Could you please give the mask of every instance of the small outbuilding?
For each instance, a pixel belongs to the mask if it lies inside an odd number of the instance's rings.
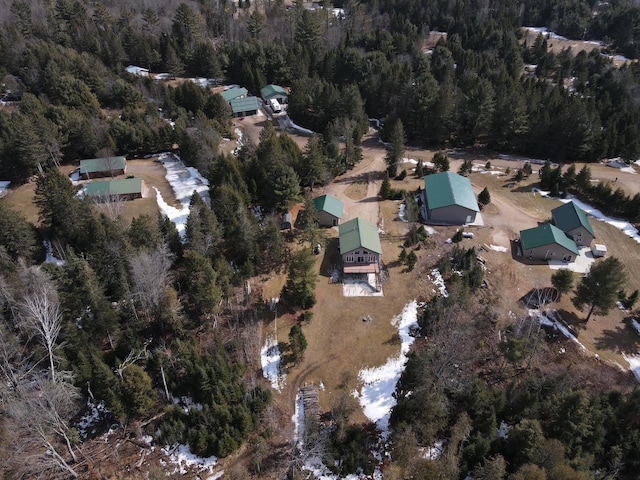
[[[568,236],[573,239],[578,246],[589,246],[595,238],[595,234],[586,213],[572,201],[571,201],[551,210],[553,224],[561,230]]]
[[[293,229],[294,221],[292,213],[288,210],[287,212],[283,214],[282,219],[281,225],[281,229],[285,230],[289,230],[291,231]]]
[[[594,258],[601,258],[606,256],[608,251],[606,245],[600,244],[592,244],[591,248],[591,252],[592,252]]]
[[[343,270],[344,274],[366,274],[370,273],[379,274],[380,270],[380,260],[382,252],[377,226],[359,217],[343,223],[339,227],[339,247],[343,265]]]
[[[341,217],[342,217],[344,208],[344,203],[331,195],[323,195],[314,199],[314,205],[316,209],[318,218],[318,222],[320,226],[330,227],[339,225]]]
[[[243,117],[256,115],[259,108],[259,104],[258,97],[250,96],[245,98],[237,98],[230,101],[229,103],[231,107],[233,116],[236,117]]]
[[[579,254],[578,248],[575,242],[570,238],[561,230],[552,224],[547,223],[539,226],[521,231],[520,234],[522,253],[526,258],[546,261],[549,260],[558,260],[566,262],[573,262]]]
[[[142,197],[143,187],[143,181],[139,178],[127,178],[125,179],[106,181],[100,181],[88,183],[86,187],[86,195],[92,197],[98,201],[108,201],[113,198],[117,198],[121,200],[132,200]]]
[[[285,89],[278,85],[271,84],[262,88],[260,92],[261,96],[265,103],[269,103],[269,100],[274,99],[281,105],[288,105],[288,95]]]
[[[423,194],[425,220],[429,223],[456,225],[464,225],[474,223],[479,209],[470,180],[463,176],[450,172],[442,172],[424,177],[425,187]]]
[[[80,160],[80,174],[82,178],[87,179],[106,177],[114,177],[120,175],[124,175],[126,171],[126,160],[124,156],[116,156],[112,157],[108,157]]]

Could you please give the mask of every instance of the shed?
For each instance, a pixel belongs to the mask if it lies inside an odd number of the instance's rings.
[[[339,226],[339,248],[343,263],[343,270],[345,274],[379,273],[380,269],[379,264],[382,251],[377,226],[361,218],[357,217],[344,223]]]
[[[113,177],[125,174],[126,170],[126,160],[124,156],[117,156],[113,157],[108,157],[80,160],[80,174],[82,178],[87,179],[103,177]]]
[[[231,107],[232,111],[234,117],[242,117],[256,115],[259,108],[258,97],[250,96],[245,98],[238,98],[234,99],[229,102]]]
[[[580,254],[576,243],[561,230],[552,224],[543,224],[536,227],[524,230],[520,232],[521,243],[523,255],[530,259],[547,260],[559,260],[568,262],[572,262]]]
[[[123,200],[131,200],[142,197],[143,185],[142,179],[138,178],[129,178],[117,180],[92,182],[86,185],[86,195],[90,197],[95,197],[100,201],[106,201],[113,197],[117,197]]]
[[[244,98],[248,95],[248,90],[243,87],[235,87],[221,92],[220,94],[225,101],[229,102],[232,100],[240,98]]]
[[[288,95],[285,89],[279,85],[269,84],[261,89],[260,93],[263,100],[267,102],[271,99],[276,99],[280,105],[288,105]]]
[[[131,74],[134,75],[138,76],[147,77],[149,76],[149,69],[133,65],[130,65],[126,67],[126,71]]]
[[[425,204],[426,220],[430,223],[462,225],[474,223],[479,209],[471,183],[468,178],[451,172],[442,172],[424,177],[425,186],[423,199]]]
[[[343,214],[344,207],[344,203],[331,195],[324,195],[314,199],[314,205],[317,211],[319,225],[329,227],[338,225]]]
[[[600,244],[592,244],[591,249],[592,253],[595,258],[599,258],[604,257],[607,255],[607,250],[608,252],[606,245]]]
[[[553,223],[567,235],[574,240],[578,246],[589,246],[595,238],[595,234],[586,213],[572,201],[555,208],[551,211]]]

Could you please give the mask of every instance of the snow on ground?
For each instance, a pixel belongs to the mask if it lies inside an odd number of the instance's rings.
[[[638,381],[640,382],[640,353],[635,355],[629,355],[623,354],[623,356],[628,363],[629,363],[630,369]]]
[[[437,288],[440,294],[444,297],[448,297],[448,292],[443,278],[441,274],[438,269],[433,269],[430,273],[429,277]]]
[[[492,250],[500,252],[507,252],[508,250],[508,248],[506,247],[495,245],[492,244],[488,247]]]
[[[638,243],[640,243],[640,234],[634,226],[625,220],[613,218],[606,215],[599,210],[592,206],[572,196],[568,196],[566,199],[557,199],[565,204],[572,201],[589,215],[601,221],[603,221],[615,227],[634,240]],[[550,192],[534,188],[533,191],[539,193],[544,196],[550,197]]]
[[[516,155],[506,154],[498,154],[498,158],[504,160],[517,161],[528,162],[532,164],[537,164],[544,165],[546,162],[546,160],[527,157],[520,156]],[[553,167],[557,164],[552,163]]]
[[[273,388],[279,392],[281,391],[285,384],[286,376],[281,371],[280,363],[281,359],[281,353],[278,346],[277,338],[274,336],[269,336],[261,350],[261,364],[264,377],[269,380]]]
[[[50,240],[44,240],[43,242],[46,252],[46,257],[44,263],[49,263],[54,264],[60,266],[65,266],[66,262],[58,258],[54,255],[53,246]]]
[[[363,384],[360,392],[354,392],[354,396],[358,399],[365,415],[368,419],[375,423],[382,433],[383,437],[387,437],[389,432],[389,422],[391,410],[397,404],[394,394],[396,386],[405,367],[409,350],[415,339],[410,334],[411,329],[417,327],[417,302],[414,300],[405,306],[401,314],[393,319],[391,323],[398,328],[398,332],[401,338],[401,349],[398,356],[389,358],[383,366],[364,369],[359,372],[359,378]]]
[[[82,416],[80,418],[76,425],[81,439],[87,439],[89,435],[95,434],[97,431],[96,426],[110,416],[110,413],[103,402],[96,404],[89,398],[87,401],[87,412]]]
[[[161,449],[162,452],[169,457],[169,463],[176,466],[173,472],[166,471],[167,475],[178,473],[184,475],[188,473],[187,468],[197,468],[199,472],[206,470],[212,473],[213,469],[217,463],[218,459],[214,456],[203,458],[191,453],[189,446],[182,444],[177,444],[170,447],[166,447]]]
[[[149,70],[142,67],[137,66],[133,65],[128,65],[125,70],[129,73],[138,76],[148,77],[149,75]]]
[[[409,158],[403,157],[401,163],[407,163],[415,165],[418,165],[419,162],[420,161],[412,158]],[[433,162],[427,161],[422,161],[422,165],[427,168],[435,168],[435,164]]]
[[[293,437],[293,441],[295,445],[299,448],[303,448],[304,434],[304,405],[302,396],[299,391],[296,396],[294,413],[292,417],[292,421],[294,425]]]
[[[222,470],[218,472],[217,471],[214,475],[207,477],[207,479],[205,480],[217,480],[221,478],[222,478],[225,472],[226,471]]]
[[[538,317],[539,320],[542,325],[550,326],[559,331],[567,338],[575,342],[583,351],[587,351],[586,347],[583,345],[571,331],[556,319],[554,313],[550,311],[544,312],[539,311],[541,310],[530,309],[529,314],[534,317]]]
[[[406,204],[403,203],[399,205],[399,211],[398,216],[402,222],[407,222],[405,210],[406,210]]]
[[[525,29],[540,33],[549,38],[552,39],[556,40],[569,41],[566,37],[562,36],[559,35],[553,32],[548,31],[545,27],[538,27],[524,26]]]
[[[615,157],[615,158],[604,160],[604,164],[609,167],[619,169],[621,172],[633,174],[637,174],[636,170],[631,166],[624,161],[621,157]]]
[[[434,461],[438,460],[444,450],[444,445],[445,441],[442,439],[437,439],[432,446],[428,447],[423,447],[419,449],[421,453],[423,458]]]
[[[640,321],[639,323],[635,318],[631,320],[632,327],[636,330],[639,335],[640,335]]]
[[[6,193],[11,182],[9,181],[0,181],[0,197],[2,197],[4,193]]]
[[[79,168],[75,170],[69,175],[69,178],[71,182],[73,185],[77,185],[80,183],[81,179],[80,173],[80,169]]]
[[[189,205],[193,192],[197,191],[205,202],[210,205],[209,188],[209,182],[200,174],[198,170],[192,167],[186,167],[177,156],[170,154],[162,154],[157,159],[164,165],[166,172],[165,177],[170,184],[181,207],[179,208],[166,203],[158,189],[154,187],[156,191],[157,202],[160,209],[175,225],[182,238],[185,234],[185,225],[189,212]]]
[[[432,227],[428,226],[424,226],[425,231],[430,235],[434,235],[436,234],[436,230]]]
[[[496,433],[497,437],[502,439],[506,439],[508,438],[509,426],[506,422],[502,421],[501,421]]]
[[[316,133],[311,130],[307,129],[296,124],[287,116],[285,116],[284,118],[283,116],[283,121],[287,128],[289,128],[295,130],[300,133],[308,135],[316,135],[314,134]]]

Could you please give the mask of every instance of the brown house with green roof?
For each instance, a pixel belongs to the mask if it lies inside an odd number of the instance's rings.
[[[546,261],[549,260],[558,260],[568,262],[573,262],[579,254],[576,243],[561,230],[552,224],[547,224],[538,225],[540,226],[521,231],[520,234],[522,253],[526,258]]]
[[[124,179],[109,181],[99,181],[86,184],[86,195],[95,199],[96,201],[103,202],[109,201],[115,198],[122,200],[132,200],[142,197],[144,186],[142,179],[138,178],[128,178]]]
[[[423,199],[424,203],[423,215],[427,223],[437,224],[464,225],[475,222],[479,209],[471,183],[468,178],[451,172],[442,172],[424,177],[425,186]]]
[[[555,226],[564,232],[568,236],[573,239],[578,246],[590,246],[592,242],[596,237],[588,219],[587,214],[572,201],[571,201],[552,210],[552,220]]]
[[[104,177],[114,177],[125,174],[126,170],[126,160],[124,156],[116,156],[112,157],[108,157],[80,160],[80,174],[83,179],[88,179]]]
[[[339,247],[343,265],[343,274],[379,274],[380,270],[380,260],[382,251],[377,229],[376,225],[358,217],[344,223],[339,226]]]

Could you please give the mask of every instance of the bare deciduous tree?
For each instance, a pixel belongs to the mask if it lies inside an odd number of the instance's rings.
[[[173,257],[167,245],[163,243],[159,245],[155,250],[141,252],[129,260],[134,284],[134,288],[133,295],[138,297],[140,304],[146,313],[153,312],[155,313],[159,306],[169,283],[170,273]]]
[[[125,202],[125,198],[121,195],[117,194],[109,194],[105,193],[105,194],[91,196],[96,207],[110,219],[114,222],[119,217]]]
[[[46,274],[38,268],[23,268],[21,274],[25,288],[22,299],[19,303],[19,314],[23,329],[31,336],[36,336],[40,342],[47,350],[51,379],[55,384],[56,378],[56,369],[55,352],[57,348],[56,342],[62,326],[62,317],[57,293]]]

